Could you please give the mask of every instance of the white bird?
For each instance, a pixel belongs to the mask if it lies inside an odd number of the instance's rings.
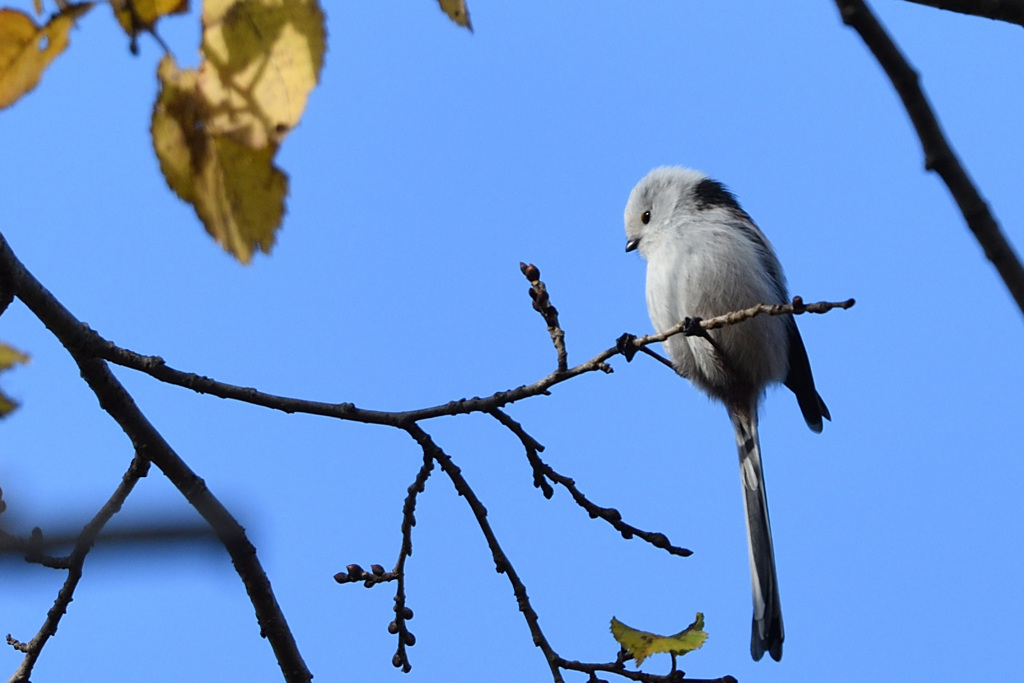
[[[653,170],[632,190],[625,209],[626,251],[638,250],[647,263],[646,298],[652,325],[660,333],[688,318],[707,318],[760,304],[790,303],[783,272],[772,246],[725,186],[700,172],[678,167],[662,167]],[[822,418],[831,419],[828,409],[816,391],[806,351],[792,316],[761,316],[707,332],[716,344],[698,336],[675,335],[663,343],[676,371],[702,391],[725,405],[735,430],[743,486],[753,597],[751,656],[759,661],[767,650],[775,661],[781,660],[784,633],[758,436],[758,406],[768,385],[781,382],[794,392],[807,425],[816,433],[822,430]]]

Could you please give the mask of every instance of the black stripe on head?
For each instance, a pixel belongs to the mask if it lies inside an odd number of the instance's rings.
[[[783,274],[771,248],[750,217],[740,206],[734,194],[721,183],[706,177],[694,187],[695,205],[698,211],[707,210],[718,207],[726,209],[731,215],[732,219],[731,225],[741,233],[755,248],[762,265],[770,276],[776,290],[777,303],[785,303],[788,298]]]
[[[695,204],[698,210],[705,210],[717,207],[723,207],[744,214],[734,194],[721,183],[710,178],[706,178],[697,183],[694,189]]]

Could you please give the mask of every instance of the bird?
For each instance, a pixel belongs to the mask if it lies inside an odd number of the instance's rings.
[[[761,304],[789,304],[784,271],[769,241],[726,186],[699,171],[675,166],[664,166],[651,170],[631,191],[624,212],[627,252],[636,251],[646,260],[646,300],[651,322],[659,334],[690,318],[692,322]],[[767,387],[780,382],[793,391],[809,429],[820,434],[824,420],[832,417],[816,389],[807,353],[792,315],[760,316],[706,332],[705,336],[676,334],[663,342],[675,371],[707,395],[725,406],[735,431],[743,491],[753,599],[751,655],[758,662],[767,651],[776,662],[782,659],[784,630],[758,434],[758,409]]]

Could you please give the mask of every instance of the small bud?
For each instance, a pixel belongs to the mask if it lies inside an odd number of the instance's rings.
[[[410,621],[413,617],[413,611],[409,607],[404,607],[402,614],[403,618]]]
[[[617,522],[621,521],[621,513],[617,509],[609,508],[604,510],[602,514],[603,518],[609,521]]]
[[[334,575],[334,580],[340,584],[346,583],[350,581],[348,574],[340,572]]]
[[[376,576],[382,576],[385,572],[384,568],[378,564],[371,564],[371,572]]]
[[[351,579],[360,579],[365,572],[358,564],[354,563],[347,565],[346,569]]]
[[[654,533],[649,539],[651,544],[658,548],[665,548],[670,545],[668,539],[664,534],[660,533]]]
[[[416,639],[414,635],[410,632],[406,632],[403,639],[406,645],[411,647],[415,645]]]
[[[392,663],[394,667],[398,668],[402,667],[405,663],[404,657],[400,653],[396,653],[392,659]]]
[[[540,273],[538,268],[532,264],[525,264],[521,262],[520,267],[522,272],[527,279],[532,282],[538,281],[540,278]]]
[[[387,629],[389,633],[393,635],[398,633],[398,626],[396,621],[391,621],[388,625]]]

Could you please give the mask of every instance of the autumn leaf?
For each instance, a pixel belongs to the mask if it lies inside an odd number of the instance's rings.
[[[187,13],[189,8],[188,0],[111,0],[111,6],[118,21],[126,33],[134,39],[141,29],[152,30],[159,18],[167,15]]]
[[[0,372],[6,371],[17,364],[27,363],[30,360],[28,356],[5,344],[0,343]],[[17,402],[0,392],[0,417],[4,417],[14,410],[18,406]]]
[[[204,6],[202,54],[199,87],[209,102],[212,112],[210,124],[216,134],[231,134],[239,142],[254,148],[262,147],[271,142],[280,143],[288,132],[298,124],[311,92],[317,84],[326,48],[326,37],[323,14],[316,2],[309,0],[208,0]]]
[[[152,132],[155,150],[168,185],[183,199],[192,204],[208,232],[242,263],[250,263],[256,250],[269,253],[282,220],[288,184],[286,175],[272,163],[281,142],[300,120],[322,68],[326,42],[323,15],[315,0],[208,0],[204,3],[202,57],[198,70],[180,70],[170,57],[165,57],[157,71],[162,88],[153,113]]]
[[[65,50],[69,42],[69,33],[75,21],[92,7],[92,3],[69,4],[63,11],[55,15],[44,27],[39,27],[30,16],[17,10],[0,9],[0,109],[8,107],[37,85],[44,71],[53,60]]]
[[[460,26],[468,29],[472,32],[473,30],[465,0],[438,0],[441,8],[453,22]]]
[[[613,636],[627,651],[635,660],[638,667],[644,660],[653,654],[664,652],[681,655],[702,647],[707,638],[707,633],[703,631],[704,621],[703,613],[698,612],[694,622],[688,627],[679,633],[672,636],[661,636],[629,627],[613,617],[611,621],[611,631]]]
[[[209,125],[210,105],[196,87],[199,75],[195,70],[179,70],[171,56],[165,56],[158,69],[161,91],[154,110],[151,131],[161,169],[170,187],[184,200],[192,204],[207,230],[223,247],[243,263],[250,263],[255,250],[269,252],[274,242],[274,234],[282,219],[288,177],[273,164],[277,145],[253,149],[228,136],[214,134]]]

